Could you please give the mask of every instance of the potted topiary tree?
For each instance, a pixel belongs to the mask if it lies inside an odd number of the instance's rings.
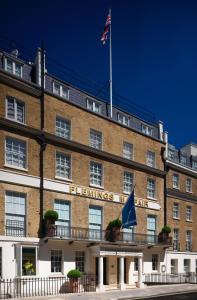
[[[69,291],[72,293],[79,292],[79,288],[80,284],[79,279],[81,277],[82,273],[77,269],[74,269],[70,270],[67,274],[68,279],[69,277]]]
[[[55,225],[54,227],[55,221],[59,220],[58,219],[58,213],[56,211],[52,210],[49,210],[45,212],[44,217],[47,233],[48,236],[53,236],[55,232]]]
[[[171,229],[170,226],[166,225],[164,225],[160,233],[159,232],[158,240],[159,238],[159,242],[167,242],[168,244],[169,240],[169,234],[171,233]]]
[[[122,225],[122,223],[120,219],[118,218],[116,219],[115,219],[109,222],[109,223],[106,229],[106,233],[105,236],[106,240],[111,241],[109,242],[114,242],[118,240],[120,240],[121,235],[120,230],[120,229]]]

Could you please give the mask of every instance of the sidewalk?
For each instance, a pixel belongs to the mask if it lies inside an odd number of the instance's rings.
[[[71,294],[67,294],[55,296],[39,297],[29,298],[25,298],[30,300],[34,299],[39,300],[39,299],[56,300],[54,299],[61,300],[115,300],[122,299],[120,300],[133,299],[146,297],[148,299],[153,296],[159,296],[167,294],[173,294],[177,293],[195,291],[197,292],[197,284],[175,284],[173,285],[169,285],[151,286],[143,288],[138,288],[130,290],[122,291],[113,291],[92,293]]]

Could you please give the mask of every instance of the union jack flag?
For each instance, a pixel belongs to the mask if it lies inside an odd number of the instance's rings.
[[[103,44],[103,45],[105,44],[108,37],[109,28],[111,23],[111,17],[110,12],[107,17],[107,18],[104,29],[101,39],[101,41]]]

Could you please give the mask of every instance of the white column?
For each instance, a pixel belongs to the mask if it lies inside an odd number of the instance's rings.
[[[124,257],[120,257],[119,262],[119,286],[120,290],[124,290],[125,289],[124,278]]]
[[[99,290],[103,290],[104,289],[103,282],[103,256],[100,256],[98,259],[98,286]]]
[[[138,259],[138,278],[137,287],[141,288],[142,286],[143,288],[142,275],[142,256],[139,256]]]

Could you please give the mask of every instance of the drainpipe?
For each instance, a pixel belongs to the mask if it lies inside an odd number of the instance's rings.
[[[45,138],[44,133],[44,98],[45,78],[45,61],[44,44],[42,40],[42,42],[40,60],[40,64],[41,84],[41,91],[40,102],[40,106],[41,120],[40,118],[41,124],[41,135],[39,136],[40,152],[40,201],[40,217],[39,236],[43,238],[44,230],[43,209],[44,205],[44,153],[46,146]]]
[[[165,131],[164,134],[165,150],[164,152],[163,150],[163,155],[162,157],[164,165],[164,173],[165,171],[164,180],[164,226],[167,225],[167,175],[168,169],[166,161],[168,157],[168,132]]]

